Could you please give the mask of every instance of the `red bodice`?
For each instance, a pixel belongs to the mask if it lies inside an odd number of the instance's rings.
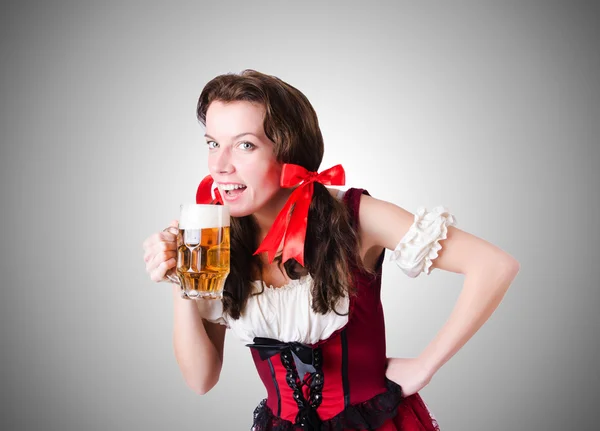
[[[382,264],[385,252],[378,259],[375,276],[360,271],[355,265],[351,265],[357,288],[357,294],[350,297],[349,316],[347,324],[336,331],[329,337],[314,344],[287,343],[265,338],[255,338],[253,344],[249,345],[259,375],[267,390],[267,397],[255,410],[253,431],[286,430],[376,430],[434,431],[439,429],[435,420],[418,394],[403,398],[400,386],[386,378],[386,347],[384,317],[380,296]],[[344,199],[356,229],[359,222],[358,214],[361,195],[368,194],[367,190],[352,188],[345,192]]]

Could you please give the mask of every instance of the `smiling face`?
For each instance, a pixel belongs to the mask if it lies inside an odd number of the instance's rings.
[[[208,147],[208,166],[210,174],[218,187],[225,204],[229,206],[231,216],[240,217],[256,213],[272,205],[274,199],[282,190],[280,186],[281,164],[275,159],[274,144],[265,134],[263,124],[265,109],[259,104],[243,101],[237,101],[226,103],[216,100],[209,105],[206,115],[206,140]]]

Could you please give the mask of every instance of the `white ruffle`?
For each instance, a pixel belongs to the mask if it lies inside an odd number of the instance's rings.
[[[285,342],[290,342],[294,341],[308,344],[312,344],[327,338],[335,331],[343,327],[348,321],[348,315],[340,316],[332,311],[324,315],[315,313],[312,309],[312,277],[308,275],[297,280],[293,280],[284,286],[276,288],[264,285],[264,291],[257,295],[250,296],[244,310],[239,319],[235,320],[223,314],[221,300],[197,300],[202,317],[212,322],[221,323],[231,329],[244,344],[252,343],[255,337],[273,338]],[[341,314],[347,314],[349,309],[349,297],[342,297],[338,303],[336,311]],[[254,281],[255,293],[261,290],[261,281]]]
[[[202,318],[209,321],[213,323],[218,323],[227,326],[229,329],[229,325],[223,314],[223,309],[222,300],[218,299],[208,299],[198,298],[200,299],[195,299],[198,309]]]
[[[431,270],[432,261],[438,257],[438,252],[442,247],[439,242],[447,237],[448,226],[456,226],[456,218],[443,206],[438,206],[429,211],[424,207],[419,207],[414,216],[414,221],[408,231],[400,241],[391,255],[389,260],[395,262],[405,274],[414,279],[423,272],[429,275]]]

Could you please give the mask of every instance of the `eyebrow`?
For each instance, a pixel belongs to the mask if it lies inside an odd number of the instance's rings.
[[[252,135],[256,137],[256,138],[260,138],[258,136],[252,133],[248,132],[244,132],[244,133],[239,134],[233,137],[233,139],[237,139],[243,136],[248,135]],[[207,134],[204,135],[204,136],[211,139],[217,139]]]

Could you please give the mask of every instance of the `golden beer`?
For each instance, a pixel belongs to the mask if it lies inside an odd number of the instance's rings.
[[[230,225],[229,210],[227,206],[202,204],[186,204],[181,206],[181,212],[177,236],[177,264],[175,270],[176,277],[168,276],[172,281],[176,280],[181,287],[182,297],[189,299],[196,299],[200,298],[211,299],[221,298],[227,276],[230,270]]]
[[[183,290],[189,298],[203,297],[220,297],[224,287],[225,281],[230,269],[230,226],[225,227],[194,229],[179,229],[176,272]]]

